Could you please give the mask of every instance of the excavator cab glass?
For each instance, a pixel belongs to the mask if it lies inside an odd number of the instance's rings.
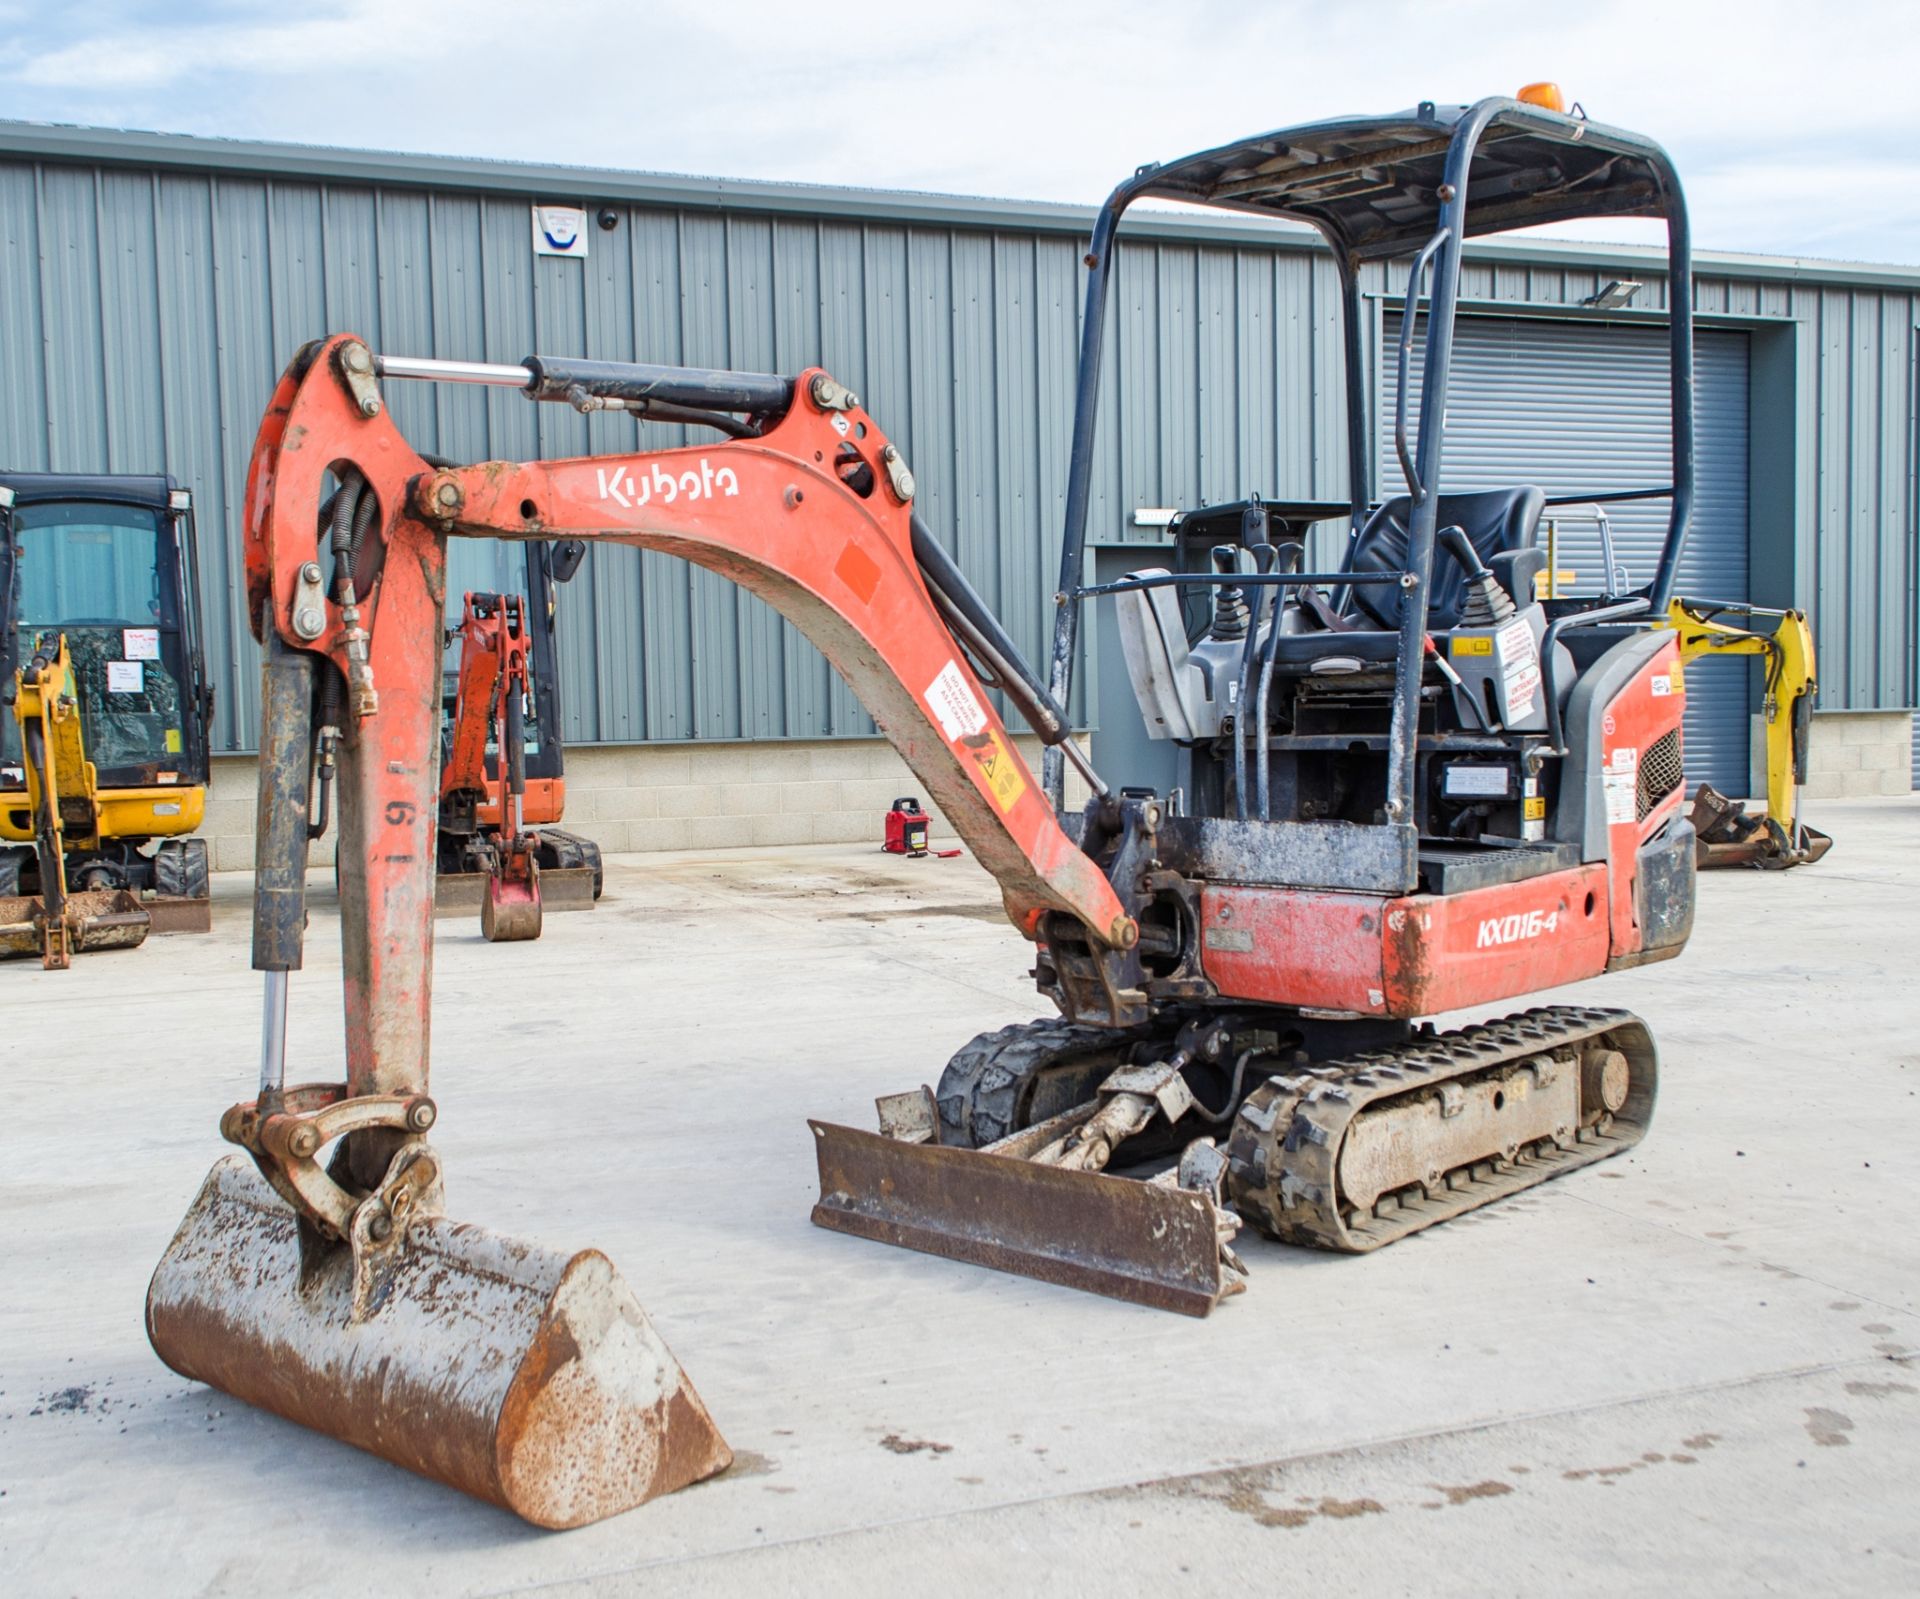
[[[201,782],[205,764],[204,698],[196,679],[197,645],[190,606],[191,554],[181,526],[188,514],[165,479],[153,479],[153,493],[124,498],[59,493],[51,482],[42,490],[31,477],[12,478],[17,500],[0,522],[0,574],[12,579],[0,611],[5,623],[0,645],[8,690],[16,671],[40,649],[50,652],[66,637],[88,755],[104,788]],[[10,715],[0,719],[0,789],[25,785],[18,726]]]

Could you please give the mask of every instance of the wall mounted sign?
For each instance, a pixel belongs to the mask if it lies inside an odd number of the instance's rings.
[[[588,216],[581,207],[536,204],[531,208],[533,245],[536,256],[585,257],[589,254]]]

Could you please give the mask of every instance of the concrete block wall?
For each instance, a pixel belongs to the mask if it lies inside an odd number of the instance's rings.
[[[931,810],[933,837],[952,837],[952,828],[929,804],[925,791],[885,739],[717,744],[574,747],[566,753],[567,806],[564,826],[596,841],[608,853],[880,841],[884,814],[897,796],[913,795]],[[245,870],[253,865],[254,804],[257,764],[251,756],[215,759],[204,836],[209,837],[215,870]],[[1015,739],[1023,757],[1038,774],[1041,746],[1031,737]],[[331,862],[335,834],[331,831],[314,850],[315,862]],[[1084,804],[1085,790],[1070,773],[1068,805]]]
[[[1913,713],[1903,710],[1814,712],[1805,797],[1810,800],[1907,794],[1912,791]],[[1759,715],[1752,717],[1751,770],[1755,795],[1763,798],[1766,778],[1765,728]]]

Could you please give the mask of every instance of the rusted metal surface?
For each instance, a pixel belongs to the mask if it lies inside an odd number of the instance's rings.
[[[157,1352],[175,1371],[498,1505],[546,1528],[574,1527],[611,1515],[724,1470],[732,1458],[703,1404],[617,1271],[598,1251],[559,1252],[425,1214],[410,1219],[378,1302],[356,1315],[350,1250],[338,1244],[304,1265],[296,1218],[244,1158],[234,1156],[216,1164],[152,1278],[147,1301],[147,1330]]]
[[[542,931],[543,880],[537,866],[525,852],[507,855],[500,871],[488,875],[486,891],[481,903],[480,918],[483,936],[489,942],[510,942],[537,939]]]
[[[937,1106],[931,1089],[924,1085],[916,1090],[880,1096],[875,1103],[881,1135],[890,1139],[917,1144],[939,1142],[939,1122]]]
[[[822,1227],[1165,1310],[1203,1317],[1240,1282],[1223,1261],[1218,1209],[1207,1194],[1152,1182],[1060,1169],[979,1151],[906,1143],[864,1131],[813,1121],[821,1191],[811,1219]]]
[[[1832,837],[1803,823],[1796,823],[1796,839],[1790,840],[1785,830],[1764,814],[1750,814],[1742,801],[1733,800],[1702,783],[1693,796],[1689,816],[1695,830],[1697,866],[1704,869],[1750,866],[1777,869],[1817,862],[1832,848]]]
[[[1438,1192],[1444,1185],[1445,1174],[1490,1158],[1512,1161],[1521,1149],[1544,1139],[1570,1142],[1580,1123],[1580,1067],[1571,1056],[1536,1055],[1521,1063],[1459,1082],[1443,1082],[1436,1090],[1391,1100],[1358,1116],[1348,1128],[1337,1162],[1341,1194],[1356,1208],[1371,1209],[1383,1195],[1421,1186]],[[1621,1063],[1622,1101],[1625,1083],[1624,1057],[1610,1051]]]
[[[65,966],[67,955],[138,947],[152,928],[152,918],[136,896],[123,890],[68,892],[64,904],[64,936],[56,929],[50,942],[43,899],[32,896],[0,896],[0,958],[41,957],[44,965]],[[45,960],[50,945],[60,953],[50,964]]]
[[[141,906],[149,916],[152,931],[157,934],[192,933],[209,933],[212,927],[211,898],[155,896],[141,900]]]
[[[549,914],[588,911],[594,908],[593,871],[588,867],[555,868],[542,866],[540,870],[540,898],[543,912]],[[436,880],[434,913],[437,918],[455,916],[471,918],[478,914],[484,900],[490,875],[477,872],[441,873]]]

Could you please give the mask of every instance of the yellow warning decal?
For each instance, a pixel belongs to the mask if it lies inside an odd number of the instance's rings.
[[[164,732],[164,752],[175,754],[182,753],[182,734],[179,728],[166,728]]]
[[[1002,815],[1008,814],[1026,791],[1027,783],[1020,770],[1020,764],[1009,748],[999,730],[991,729],[984,740],[972,748],[971,754],[979,766],[989,792]]]
[[[1670,667],[1669,675],[1673,692],[1684,692],[1684,679],[1683,662],[1677,657]]]
[[[1450,642],[1450,653],[1455,656],[1490,656],[1493,652],[1493,640],[1491,636],[1454,636]]]
[[[1546,802],[1544,796],[1530,796],[1525,798],[1523,806],[1524,819],[1531,821],[1544,819],[1546,812]]]

